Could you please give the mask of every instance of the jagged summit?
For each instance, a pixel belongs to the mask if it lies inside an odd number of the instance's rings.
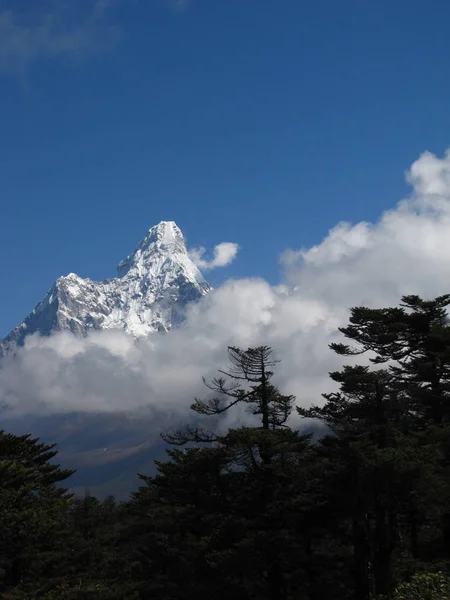
[[[167,249],[172,248],[179,251],[186,252],[186,249],[183,234],[174,221],[161,221],[159,224],[150,228],[146,236],[139,245],[139,248],[147,247],[154,250],[161,248]]]
[[[197,267],[189,257],[182,232],[173,221],[163,221],[150,229],[134,251],[118,265],[116,278],[99,282],[80,277],[74,273],[59,277],[43,299],[18,327],[13,330],[0,344],[0,354],[5,353],[12,347],[23,342],[26,335],[37,332],[48,336],[52,331],[68,330],[80,335],[86,335],[90,330],[121,329],[136,337],[143,337],[155,331],[168,331],[182,321],[187,304],[200,298],[211,290]]]
[[[174,221],[163,221],[151,228],[133,252],[117,265],[117,273],[118,277],[124,277],[133,265],[141,265],[141,268],[153,261],[157,255],[164,256],[170,254],[183,255],[188,256],[183,234]]]

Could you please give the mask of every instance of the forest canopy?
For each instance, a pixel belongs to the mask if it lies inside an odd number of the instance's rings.
[[[16,436],[0,430],[0,599],[136,599],[187,600],[193,599],[302,600],[448,599],[450,593],[450,327],[447,314],[450,294],[429,300],[405,295],[398,306],[385,308],[353,307],[348,324],[339,329],[345,341],[331,345],[330,350],[342,357],[342,369],[329,375],[337,387],[308,408],[298,408],[295,396],[283,394],[275,384],[277,364],[275,349],[265,346],[228,349],[229,363],[210,381],[205,380],[206,396],[192,401],[192,414],[212,423],[211,428],[189,424],[180,429],[161,433],[169,447],[166,460],[156,461],[156,475],[139,474],[141,485],[126,502],[71,496],[66,487],[73,471],[58,466],[56,448],[28,435]],[[253,415],[255,425],[236,427],[219,434],[213,424],[240,405]],[[290,425],[292,414],[321,425],[324,433],[319,440]]]

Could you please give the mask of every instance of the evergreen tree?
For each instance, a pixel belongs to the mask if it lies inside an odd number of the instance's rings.
[[[446,491],[440,486],[440,506],[434,513],[434,519],[440,519],[440,530],[446,556],[450,558],[450,504],[445,501],[450,495],[450,331],[447,309],[450,303],[449,294],[426,301],[415,295],[404,296],[399,307],[380,309],[357,307],[351,310],[350,326],[341,329],[342,333],[357,346],[335,344],[331,347],[341,355],[371,354],[370,360],[375,364],[386,363],[397,387],[409,401],[403,405],[405,430],[421,432],[416,442],[427,445],[434,440],[443,456],[441,464],[446,482]],[[431,519],[431,514],[426,515],[416,504],[413,495],[409,512],[413,539],[412,544],[414,554],[418,556],[420,531],[424,522]]]
[[[416,296],[405,296],[400,307],[381,309],[353,308],[348,326],[340,329],[350,344],[332,344],[332,349],[345,358],[368,353],[369,366],[347,365],[331,375],[339,390],[324,396],[325,404],[297,410],[302,417],[319,420],[329,431],[316,443],[287,426],[296,398],[281,393],[273,383],[276,362],[269,347],[229,348],[230,366],[206,384],[210,394],[205,400],[196,399],[191,408],[198,416],[212,419],[212,428],[188,426],[162,436],[176,447],[168,450],[168,461],[158,461],[156,476],[139,475],[143,484],[127,504],[119,504],[110,498],[102,502],[88,495],[75,501],[60,484],[72,473],[54,464],[55,448],[29,436],[13,436],[0,431],[0,596],[6,600],[93,600],[188,600],[202,598],[256,600],[355,600],[446,597],[450,556],[450,426],[448,397],[450,388],[450,330],[446,312],[450,295],[426,301]],[[218,426],[221,415],[239,406],[246,408],[255,424],[223,430]]]
[[[276,361],[271,358],[272,350],[267,347],[251,348],[245,351],[231,346],[229,350],[230,367],[206,385],[214,394],[207,399],[195,401],[191,408],[201,415],[218,416],[241,403],[246,405],[250,413],[260,419],[261,426],[233,428],[223,435],[200,428],[187,427],[164,435],[164,439],[176,445],[197,442],[207,443],[210,447],[169,452],[174,463],[157,463],[161,474],[150,478],[141,476],[147,487],[139,490],[134,501],[141,511],[158,509],[158,524],[162,522],[160,514],[162,505],[168,518],[168,528],[173,527],[173,523],[187,523],[186,529],[177,527],[175,535],[183,538],[169,544],[168,553],[175,546],[182,555],[179,559],[192,573],[197,571],[192,562],[197,557],[198,584],[218,598],[217,582],[223,594],[240,593],[241,597],[282,600],[292,597],[292,590],[305,584],[294,576],[304,566],[294,552],[293,518],[288,508],[293,508],[293,495],[288,493],[291,472],[308,452],[309,436],[302,436],[288,428],[286,424],[296,398],[281,394],[271,380]],[[168,539],[163,535],[163,545]],[[187,596],[173,595],[179,599]]]
[[[246,405],[250,414],[257,416],[261,419],[261,428],[265,431],[275,431],[286,426],[286,422],[292,412],[296,397],[282,395],[271,381],[274,373],[271,369],[279,362],[271,358],[272,350],[267,345],[255,348],[250,348],[244,351],[236,347],[229,347],[228,352],[230,363],[229,369],[219,370],[220,375],[209,382],[203,379],[206,386],[212,391],[212,395],[206,400],[196,399],[191,406],[192,410],[201,415],[212,416],[219,416],[238,404]],[[163,439],[172,444],[185,444],[189,442],[217,442],[223,439],[213,433],[197,428],[186,427],[181,430],[171,433],[163,434]],[[264,442],[262,442],[261,451],[261,459],[264,465],[270,464],[270,458],[264,450]]]
[[[432,300],[426,301],[417,296],[412,295],[402,297],[402,302],[399,307],[380,309],[370,309],[366,307],[356,307],[351,310],[350,325],[339,330],[357,346],[333,343],[330,347],[339,354],[346,356],[356,355],[371,352],[370,360],[375,364],[388,363],[389,372],[393,375],[399,387],[406,391],[410,399],[409,414],[415,415],[417,428],[433,424],[441,426],[449,421],[450,411],[449,397],[450,393],[450,330],[446,308],[450,303],[450,295],[440,296]]]
[[[351,534],[354,553],[355,599],[366,599],[373,592],[391,597],[394,580],[394,560],[401,536],[401,527],[412,524],[411,547],[417,546],[417,531],[420,517],[430,497],[430,485],[434,486],[434,493],[445,490],[440,471],[440,449],[421,433],[431,414],[436,417],[438,407],[443,407],[438,395],[445,393],[445,385],[439,379],[439,390],[434,378],[437,373],[443,375],[442,361],[447,351],[442,342],[447,334],[444,308],[450,297],[443,297],[427,304],[416,297],[404,297],[402,307],[376,310],[362,307],[352,309],[350,325],[340,331],[358,345],[332,344],[332,349],[343,356],[354,356],[370,351],[375,370],[364,366],[347,366],[341,371],[330,375],[340,386],[340,392],[325,395],[326,405],[307,410],[297,409],[302,416],[320,420],[330,428],[332,436],[320,442],[341,465],[334,486],[346,490],[348,515],[351,520]],[[380,369],[381,363],[388,363],[388,369]]]
[[[66,488],[58,487],[59,483],[67,479],[74,471],[61,469],[58,465],[51,462],[57,453],[54,444],[48,445],[29,435],[16,436],[0,430],[0,592],[20,585],[26,585],[39,579],[53,577],[54,568],[65,552],[66,542],[66,514],[71,500]]]

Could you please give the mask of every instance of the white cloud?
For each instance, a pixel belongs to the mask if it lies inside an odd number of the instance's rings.
[[[437,159],[435,155],[429,152],[424,152],[421,156],[419,160],[415,161],[407,174],[407,181],[413,185],[416,193],[420,197],[424,197],[430,202],[430,196],[436,195],[446,199],[450,198],[450,150],[447,150],[443,159]]]
[[[59,56],[67,56],[73,58],[79,58],[91,53],[112,47],[118,41],[118,29],[108,22],[107,15],[115,0],[90,0],[89,10],[85,11],[78,10],[75,4],[61,2],[51,9],[46,10],[42,3],[39,9],[25,13],[6,9],[0,11],[0,70],[23,75],[30,63],[38,59]]]
[[[204,259],[204,255],[206,251],[203,247],[191,249],[189,253],[192,260],[201,270],[209,270],[229,265],[235,258],[239,249],[238,244],[230,242],[223,242],[215,246],[213,257],[211,260]]]
[[[170,415],[179,414],[183,419],[194,396],[204,394],[201,375],[211,376],[226,363],[226,346],[230,344],[247,347],[259,344],[271,345],[281,360],[276,377],[282,391],[295,394],[301,405],[320,402],[322,392],[331,390],[328,372],[341,366],[343,360],[328,349],[328,344],[340,338],[336,328],[347,323],[349,307],[364,304],[376,307],[396,304],[403,294],[416,293],[428,298],[450,291],[450,154],[441,159],[426,152],[412,166],[407,176],[413,187],[412,194],[374,223],[340,223],[315,247],[285,252],[282,262],[286,277],[283,285],[274,287],[262,279],[229,280],[197,304],[190,306],[184,326],[169,334],[135,342],[120,331],[95,332],[81,341],[65,331],[47,338],[31,337],[15,358],[8,357],[0,370],[0,398],[18,413],[68,412],[75,409],[93,412],[137,411],[145,407],[153,407]]]

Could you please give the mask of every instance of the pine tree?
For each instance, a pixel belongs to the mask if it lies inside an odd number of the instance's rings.
[[[228,472],[226,455],[218,449],[204,448],[168,449],[169,461],[157,461],[158,474],[151,477],[140,475],[144,485],[133,496],[130,508],[131,515],[134,520],[128,531],[131,550],[131,559],[134,565],[133,576],[139,585],[141,598],[184,599],[203,597],[226,598],[239,592],[233,577],[216,569],[214,562],[214,553],[220,543],[220,532],[225,519],[229,519],[233,507],[232,477]],[[228,539],[233,539],[233,529],[227,532]]]
[[[16,436],[0,430],[0,592],[45,577],[51,577],[55,565],[59,560],[67,541],[64,536],[66,529],[66,516],[70,498],[66,488],[57,486],[74,472],[62,469],[51,461],[57,454],[54,444],[48,445],[29,435]]]
[[[332,379],[340,384],[340,392],[325,395],[325,406],[298,410],[303,417],[319,419],[330,428],[333,437],[323,441],[331,451],[331,456],[342,465],[335,486],[346,490],[348,511],[352,524],[352,541],[354,552],[355,598],[367,600],[372,592],[391,597],[394,582],[393,573],[395,553],[399,546],[401,524],[413,506],[417,510],[425,504],[426,491],[430,484],[443,487],[439,474],[439,453],[434,445],[413,433],[422,417],[418,410],[416,381],[412,381],[411,371],[405,376],[411,362],[419,359],[427,346],[417,333],[423,325],[423,318],[411,319],[405,308],[379,310],[357,308],[352,310],[351,325],[340,330],[359,345],[352,347],[342,344],[333,344],[331,348],[343,356],[354,356],[370,350],[375,356],[370,359],[378,368],[372,369],[365,366],[346,366],[342,371],[331,374]],[[389,360],[397,362],[384,369],[378,367]]]
[[[450,505],[445,508],[444,501],[450,494],[450,329],[447,308],[450,304],[449,294],[426,301],[415,295],[404,296],[399,307],[380,309],[369,309],[365,307],[352,308],[349,327],[340,329],[342,333],[358,346],[354,347],[343,344],[331,345],[335,351],[343,355],[353,355],[370,352],[373,364],[386,363],[396,385],[408,399],[408,406],[404,407],[405,427],[408,432],[415,431],[422,433],[417,443],[428,444],[434,439],[443,455],[442,466],[445,476],[447,489],[443,492],[441,480],[441,506],[435,512],[435,518],[441,518],[440,527],[446,554],[450,557]],[[411,525],[413,553],[418,556],[418,542],[422,525],[427,517],[412,499],[409,512]]]
[[[230,368],[220,371],[220,376],[205,384],[213,394],[205,400],[196,399],[191,408],[198,414],[215,418],[239,404],[245,404],[252,415],[260,419],[260,426],[231,429],[223,435],[198,427],[188,427],[162,436],[176,446],[191,442],[206,443],[207,447],[169,453],[174,464],[158,463],[160,475],[152,478],[142,477],[147,486],[141,489],[135,498],[135,504],[153,511],[157,507],[158,523],[162,523],[160,510],[165,510],[169,530],[173,521],[187,525],[177,530],[179,536],[183,530],[183,538],[171,542],[166,550],[172,555],[174,545],[183,556],[178,559],[194,573],[193,556],[202,557],[203,570],[199,575],[198,585],[204,585],[203,594],[208,590],[218,598],[217,582],[227,595],[239,592],[241,597],[282,600],[292,597],[290,590],[301,585],[295,575],[302,567],[300,556],[295,557],[292,512],[293,496],[288,494],[293,470],[307,454],[310,436],[302,436],[285,425],[295,402],[295,397],[281,394],[272,381],[274,365],[271,349],[266,346],[245,350],[229,347]],[[186,547],[190,548],[189,559],[186,559]],[[168,537],[162,536],[163,546]]]
[[[276,387],[271,382],[274,373],[271,369],[279,362],[271,358],[272,350],[267,345],[255,348],[250,348],[244,351],[236,347],[229,347],[228,352],[230,363],[229,369],[218,371],[221,375],[209,382],[203,379],[204,383],[212,392],[212,396],[205,400],[196,399],[191,406],[192,410],[201,415],[212,416],[219,416],[239,404],[247,405],[250,414],[260,417],[261,421],[261,428],[265,431],[275,431],[284,427],[293,409],[295,401],[294,396],[282,395]],[[171,444],[185,444],[189,442],[216,442],[222,439],[213,433],[197,428],[186,427],[181,430],[171,433],[163,434],[163,438]],[[270,458],[261,446],[262,453],[261,458],[264,464],[270,464]]]
[[[354,347],[344,344],[332,344],[331,348],[339,354],[347,356],[371,353],[371,362],[375,364],[386,363],[398,386],[406,390],[410,400],[409,413],[416,418],[415,426],[420,429],[430,424],[441,426],[449,421],[450,411],[450,330],[446,307],[450,304],[450,295],[440,296],[432,300],[426,301],[417,296],[402,296],[402,301],[399,307],[380,309],[371,309],[364,307],[356,307],[351,310],[350,325],[339,330],[349,339],[358,345]]]

